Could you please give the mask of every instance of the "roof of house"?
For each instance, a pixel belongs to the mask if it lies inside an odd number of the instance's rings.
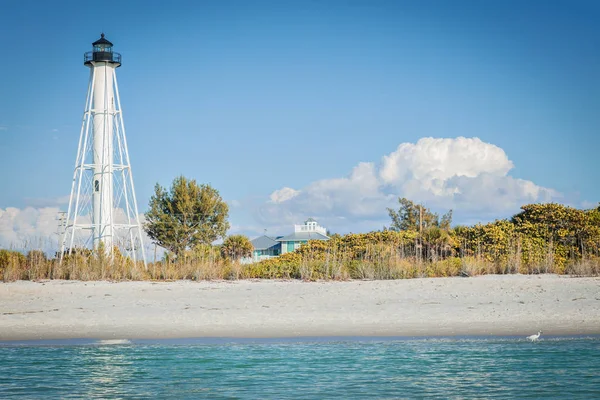
[[[278,242],[274,239],[270,237],[263,235],[252,240],[251,242],[255,250],[262,250],[267,249],[273,246],[278,244]]]
[[[331,239],[327,236],[317,232],[295,232],[295,233],[276,239],[278,242],[285,241],[298,241],[319,240],[327,240]]]
[[[311,222],[317,222],[316,220],[311,217],[310,217],[305,221],[306,223]]]

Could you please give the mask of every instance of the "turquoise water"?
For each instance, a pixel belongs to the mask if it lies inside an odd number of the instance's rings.
[[[231,343],[203,341],[173,342],[138,342],[116,345],[90,344],[0,345],[0,398],[177,398],[244,399],[267,398],[272,399],[293,398],[306,399],[413,398],[417,397],[460,398],[600,398],[600,337],[587,338],[552,338],[533,343],[520,339],[505,338],[487,339],[432,339],[398,340],[358,339],[246,342]]]

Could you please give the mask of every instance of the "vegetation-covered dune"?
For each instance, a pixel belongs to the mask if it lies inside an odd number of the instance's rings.
[[[248,267],[249,275],[253,277],[289,277],[307,279],[392,279],[422,277],[461,276],[520,273],[525,274],[551,273],[592,276],[600,274],[600,209],[581,210],[557,204],[535,204],[523,206],[521,212],[509,220],[498,220],[492,223],[450,228],[450,219],[447,215],[440,219],[436,215],[405,199],[401,199],[401,206],[394,219],[394,211],[390,210],[393,222],[391,229],[363,234],[334,235],[329,242],[313,241],[294,252]]]
[[[321,279],[396,279],[422,277],[467,276],[486,274],[528,274],[551,273],[590,276],[600,275],[600,209],[581,210],[558,204],[534,204],[523,206],[521,212],[508,220],[498,220],[493,223],[451,227],[451,212],[440,218],[426,209],[405,199],[400,199],[399,210],[389,210],[392,221],[391,226],[381,231],[357,234],[333,235],[330,241],[311,241],[294,252],[254,264],[242,265],[237,260],[243,253],[236,250],[235,243],[245,246],[243,238],[237,236],[225,246],[200,244],[183,252],[177,257],[169,253],[159,262],[144,265],[121,256],[117,250],[113,259],[109,259],[104,251],[79,250],[59,263],[58,258],[47,258],[42,251],[33,250],[25,254],[8,250],[0,250],[0,276],[4,281],[50,279],[103,280],[137,280],[285,278],[312,280]]]

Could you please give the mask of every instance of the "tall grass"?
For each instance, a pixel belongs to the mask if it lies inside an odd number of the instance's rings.
[[[531,249],[523,249],[520,242],[515,242],[501,256],[459,247],[455,254],[424,254],[419,244],[413,241],[398,241],[395,234],[383,233],[379,236],[373,234],[351,235],[330,243],[310,242],[297,251],[258,263],[246,265],[222,258],[217,248],[212,246],[204,246],[189,252],[180,260],[171,260],[168,255],[162,260],[144,265],[141,261],[136,262],[115,252],[114,258],[108,258],[103,251],[76,251],[61,262],[56,258],[49,258],[40,250],[31,250],[26,253],[10,250],[0,250],[0,278],[4,281],[56,279],[77,280],[111,280],[115,281],[142,280],[164,281],[171,280],[230,280],[254,278],[269,279],[335,280],[362,279],[379,280],[433,277],[472,276],[491,274],[531,274],[556,273],[577,276],[600,276],[600,257],[585,251],[583,256],[568,257],[558,262],[551,246],[533,256]]]

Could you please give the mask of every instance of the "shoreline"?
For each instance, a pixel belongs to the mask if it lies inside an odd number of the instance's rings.
[[[526,336],[520,335],[458,335],[454,336],[336,336],[280,337],[247,338],[241,337],[211,337],[151,339],[109,339],[87,338],[51,339],[11,340],[0,340],[0,348],[14,346],[93,346],[146,345],[223,345],[238,344],[242,345],[265,344],[295,344],[308,343],[312,344],[344,342],[353,343],[364,343],[426,341],[508,341],[520,340],[528,342]],[[554,335],[547,335],[543,334],[538,341],[589,340],[600,340],[600,334]]]
[[[0,284],[0,341],[14,341],[68,339],[128,339],[151,340],[192,338],[196,339],[235,340],[346,337],[417,337],[498,336],[527,336],[541,329],[546,336],[600,335],[600,278],[580,278],[552,275],[489,275],[469,278],[426,278],[386,281],[335,281],[313,282],[269,280],[144,282],[69,281],[15,282]]]

